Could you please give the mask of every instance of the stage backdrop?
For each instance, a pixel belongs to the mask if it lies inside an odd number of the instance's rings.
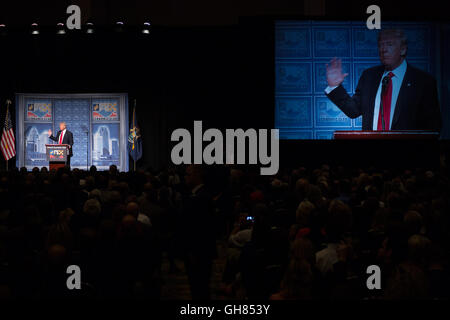
[[[24,167],[28,168],[48,166],[45,150],[45,144],[57,144],[48,138],[48,130],[52,129],[55,137],[61,121],[66,122],[67,129],[74,134],[73,156],[71,160],[71,168],[85,169],[91,165],[95,165],[100,170],[105,170],[112,164],[116,165],[121,171],[128,171],[128,164],[127,141],[129,131],[127,94],[16,94],[16,137],[17,152],[16,163],[17,167]]]
[[[377,30],[369,30],[363,22],[286,21],[275,21],[275,127],[280,129],[280,139],[331,139],[334,130],[361,130],[361,117],[354,119],[349,118],[325,96],[324,90],[327,86],[326,77],[326,64],[334,57],[342,58],[343,72],[349,73],[343,84],[350,95],[354,94],[360,76],[365,69],[380,64],[377,46]],[[407,62],[434,75],[440,83],[439,65],[440,61],[439,28],[432,23],[401,23],[383,22],[382,28],[399,28],[405,31],[408,38],[408,45]],[[441,110],[443,105],[441,98]]]

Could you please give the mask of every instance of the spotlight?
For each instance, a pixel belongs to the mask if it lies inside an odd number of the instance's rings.
[[[31,26],[31,34],[36,35],[40,33],[38,28],[38,24],[36,23],[32,23]]]
[[[143,34],[150,34],[151,24],[150,22],[145,22],[142,31]]]
[[[0,36],[6,36],[7,34],[6,25],[4,24],[0,24]]]
[[[118,32],[123,32],[124,27],[124,23],[122,21],[118,21],[117,23],[116,21],[115,31]]]
[[[93,23],[89,22],[87,22],[86,25],[86,32],[87,34],[91,34],[94,33],[94,27]]]
[[[64,24],[62,23],[58,23],[57,26],[57,34],[66,34],[65,27],[64,29]]]

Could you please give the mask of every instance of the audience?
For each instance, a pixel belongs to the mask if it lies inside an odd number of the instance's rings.
[[[222,294],[222,298],[278,300],[311,299],[449,299],[449,239],[450,186],[447,173],[419,168],[404,170],[319,166],[315,168],[284,168],[275,176],[261,176],[251,167],[207,166],[191,165],[157,172],[152,171],[120,172],[112,165],[108,171],[99,171],[94,166],[88,171],[64,168],[57,171],[35,168],[30,172],[23,168],[0,173],[0,297],[48,297],[69,298],[82,296],[99,298],[122,297],[160,299],[164,287],[162,262],[167,259],[170,273],[181,273],[177,263],[184,263],[192,299],[207,300]],[[79,265],[83,273],[81,292],[70,291],[65,288],[66,268],[72,264]],[[381,268],[382,290],[367,290],[367,267],[374,264]],[[221,261],[225,266],[221,274],[225,291],[210,286],[214,265]]]

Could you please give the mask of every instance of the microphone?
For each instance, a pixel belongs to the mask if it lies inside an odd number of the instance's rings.
[[[386,92],[387,86],[390,79],[388,75],[386,75],[382,80],[382,86],[380,104],[381,111],[382,125],[382,129],[384,132],[385,128],[384,109],[383,104],[383,98]]]

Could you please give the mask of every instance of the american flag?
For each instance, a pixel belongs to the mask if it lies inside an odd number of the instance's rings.
[[[2,152],[5,159],[6,160],[8,160],[12,158],[16,155],[15,146],[15,139],[13,130],[12,125],[11,117],[9,111],[9,107],[10,101],[8,101],[7,104],[7,108],[4,126],[0,143],[0,148]]]

